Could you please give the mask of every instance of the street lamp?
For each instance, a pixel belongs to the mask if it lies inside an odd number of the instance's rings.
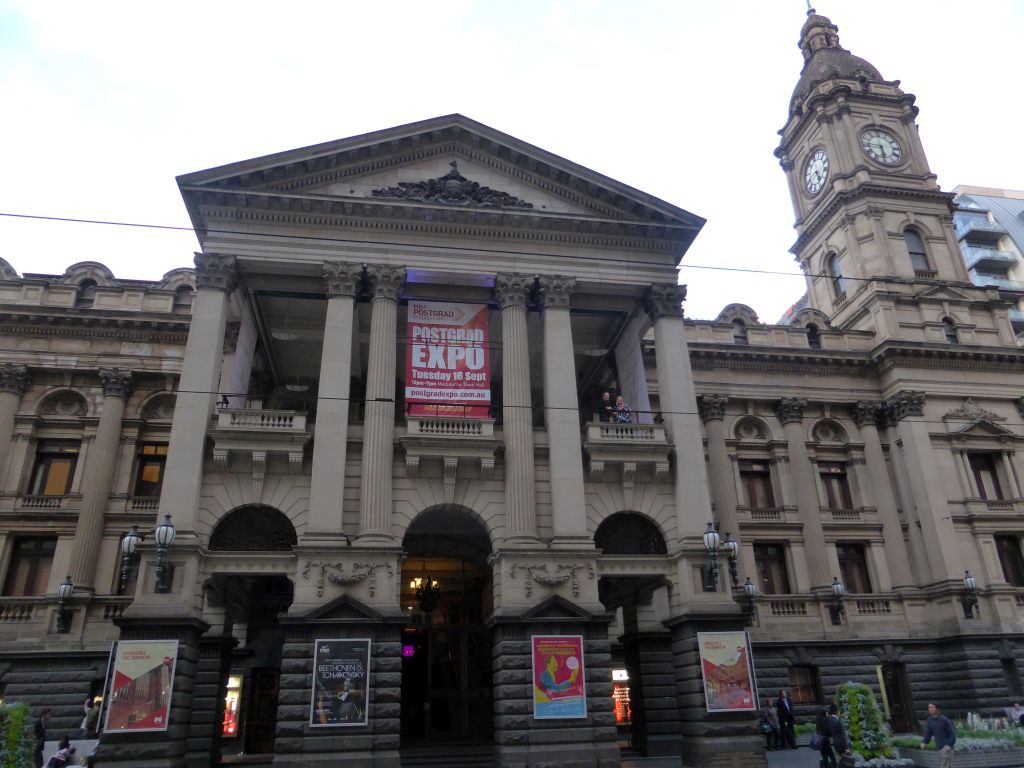
[[[170,591],[169,569],[166,563],[167,550],[174,540],[176,531],[171,521],[171,514],[166,514],[165,522],[156,527],[154,534],[155,541],[157,545],[157,554],[155,588],[156,593],[166,593]]]
[[[736,589],[740,587],[738,573],[738,554],[740,546],[738,541],[732,538],[730,532],[726,532],[722,542],[722,546],[727,552],[729,572],[732,588]]]
[[[69,576],[57,588],[58,603],[56,627],[58,633],[67,633],[70,629],[70,612],[67,608],[66,604],[73,594],[74,589],[74,585]]]
[[[705,569],[705,575],[703,587],[704,591],[709,592],[716,591],[718,575],[718,552],[721,541],[721,537],[717,531],[713,522],[708,522],[706,530],[703,535],[703,542],[708,554],[708,564]]]
[[[965,570],[965,575],[963,579],[963,583],[967,593],[962,598],[962,605],[965,618],[971,619],[975,618],[975,610],[980,618],[980,609],[978,600],[976,579],[970,574],[969,570]]]
[[[119,586],[119,594],[123,595],[126,587],[130,571],[131,560],[136,551],[138,545],[142,539],[142,535],[138,533],[138,527],[134,524],[130,531],[123,536],[121,542],[122,561],[121,566],[121,572]]]
[[[747,603],[746,610],[747,624],[752,625],[756,618],[756,611],[755,600],[757,593],[756,585],[751,580],[749,575],[743,585],[743,592],[746,598]]]
[[[831,589],[833,596],[833,601],[829,606],[831,617],[832,625],[840,625],[845,611],[844,604],[845,588],[843,584],[839,581],[838,577],[834,577]]]

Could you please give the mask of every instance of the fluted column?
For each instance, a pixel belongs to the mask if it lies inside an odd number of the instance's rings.
[[[393,510],[393,471],[397,321],[398,299],[406,277],[406,269],[389,265],[367,265],[366,275],[372,297],[362,464],[360,504],[360,537],[367,541],[391,542],[391,518]]]
[[[117,460],[122,424],[126,401],[135,387],[131,371],[100,369],[99,374],[103,389],[103,405],[95,439],[84,474],[83,483],[82,504],[76,526],[69,566],[70,579],[76,586],[88,591],[95,590],[94,579],[99,548],[103,533],[104,519]]]
[[[14,441],[13,433],[15,418],[21,399],[29,384],[29,378],[26,366],[5,363],[0,365],[0,478],[4,477],[11,446]]]
[[[575,279],[556,275],[541,276],[538,280],[543,306],[543,365],[545,416],[549,445],[550,479],[554,539],[556,545],[572,545],[593,547],[593,541],[587,536],[579,407],[570,316],[570,298],[576,287]]]
[[[526,313],[526,301],[535,279],[528,275],[501,273],[496,276],[495,291],[501,307],[502,333],[503,418],[506,532],[505,545],[536,544],[536,524],[533,434]]]
[[[817,489],[817,480],[807,452],[803,426],[803,412],[807,404],[805,400],[798,398],[784,398],[777,403],[777,415],[784,428],[799,516],[803,527],[804,551],[807,564],[811,590],[827,590],[835,574],[830,573],[829,562],[827,557]]]
[[[871,488],[882,523],[886,557],[894,589],[915,586],[897,507],[877,427],[877,420],[884,415],[882,403],[860,401],[851,407],[851,415],[860,430],[863,439],[865,459]]]
[[[724,420],[728,397],[706,393],[698,402],[700,415],[703,421],[706,434],[710,483],[716,517],[721,533],[729,532],[740,543],[739,560],[739,583],[731,585],[735,588],[741,587],[747,575],[756,582],[757,576],[752,547],[743,545],[736,508],[738,500],[734,467],[727,450]]]
[[[190,327],[176,399],[158,518],[162,520],[164,515],[171,514],[179,538],[183,540],[194,533],[202,485],[207,429],[215,403],[220,376],[220,364],[230,295],[237,286],[238,278],[234,256],[197,253],[195,257],[197,291],[193,302]]]
[[[674,477],[674,494],[677,511],[677,528],[680,539],[688,538],[696,546],[712,516],[710,494],[691,366],[682,318],[681,304],[686,295],[685,287],[673,283],[652,285],[644,301],[654,327],[656,361],[660,406],[670,439],[675,446]]]
[[[924,420],[925,393],[918,391],[903,391],[886,401],[886,418],[894,427],[912,497],[909,501],[913,504],[931,569],[933,582],[945,579],[959,585],[965,567],[944,490],[945,482],[935,458],[929,434],[929,426]]]
[[[310,514],[307,535],[319,536],[342,533],[342,512],[345,481],[355,295],[363,273],[362,265],[327,261],[323,266],[328,304],[324,330],[318,390],[316,430],[313,448],[310,496]]]

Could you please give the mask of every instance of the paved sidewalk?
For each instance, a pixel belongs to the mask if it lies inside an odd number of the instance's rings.
[[[806,746],[795,749],[780,750],[767,752],[769,768],[819,768],[820,754]],[[703,768],[700,766],[683,765],[678,758],[659,758],[625,757],[622,762],[622,768]]]

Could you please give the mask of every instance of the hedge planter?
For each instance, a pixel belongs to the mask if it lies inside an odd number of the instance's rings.
[[[986,749],[954,750],[951,764],[952,768],[1019,768],[1024,765],[1024,748],[1014,748],[1010,749]],[[941,757],[938,751],[917,749],[901,747],[899,753],[901,757],[913,760],[915,765],[930,768],[940,768],[941,762]]]

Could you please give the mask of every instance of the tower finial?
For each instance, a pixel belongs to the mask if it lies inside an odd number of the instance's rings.
[[[807,0],[807,15],[809,16],[813,15],[817,12],[816,11],[811,5],[811,0]]]

